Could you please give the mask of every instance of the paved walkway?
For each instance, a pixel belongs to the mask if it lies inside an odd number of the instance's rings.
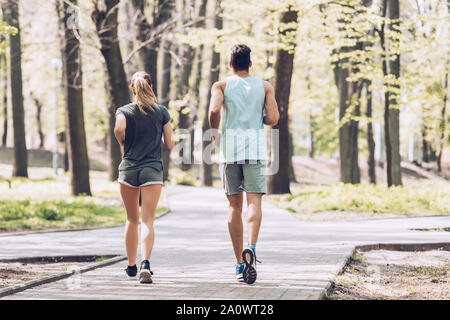
[[[300,222],[287,212],[265,203],[263,221],[258,248],[258,257],[263,263],[258,266],[258,280],[253,286],[237,283],[234,279],[234,257],[227,229],[227,214],[226,203],[222,191],[217,189],[180,187],[169,187],[172,195],[170,200],[173,212],[155,222],[156,239],[152,262],[155,283],[151,285],[141,285],[136,281],[124,280],[125,262],[94,270],[81,275],[79,286],[70,285],[64,280],[44,285],[4,298],[9,299],[215,299],[318,299],[330,280],[340,269],[355,245],[385,242],[440,242],[449,241],[449,234],[445,232],[430,232],[410,231],[409,228],[450,227],[450,217],[415,218],[345,222]],[[81,254],[124,254],[123,243],[123,227],[85,231],[48,233],[0,237],[0,258],[26,256]]]

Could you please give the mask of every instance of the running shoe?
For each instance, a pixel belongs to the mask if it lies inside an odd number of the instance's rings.
[[[252,248],[248,247],[247,248],[243,250],[242,256],[244,261],[244,265],[243,278],[244,282],[248,284],[252,284],[256,281],[257,277],[256,264],[256,256],[255,252]]]
[[[135,278],[137,274],[137,266],[135,265],[133,266],[127,266],[127,268],[125,269],[126,275],[127,273],[128,278]]]
[[[152,283],[152,277],[153,273],[150,269],[150,262],[147,260],[143,260],[145,261],[142,261],[140,270],[139,279],[140,283]]]
[[[245,269],[245,264],[243,263],[241,264],[236,264],[236,278],[239,282],[243,282],[244,281],[243,277],[244,267]]]

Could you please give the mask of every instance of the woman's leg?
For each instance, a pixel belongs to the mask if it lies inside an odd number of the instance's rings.
[[[146,186],[141,188],[142,204],[141,243],[141,256],[142,260],[149,260],[152,252],[154,241],[154,230],[153,226],[155,213],[162,189],[162,185],[158,184],[159,185],[154,185]]]
[[[136,264],[136,258],[138,246],[138,235],[139,213],[139,189],[130,187],[120,183],[120,190],[123,202],[125,206],[127,214],[127,220],[125,228],[125,243],[126,251],[128,259],[128,265],[132,266]]]

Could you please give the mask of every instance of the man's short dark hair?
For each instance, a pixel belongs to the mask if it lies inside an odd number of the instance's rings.
[[[251,49],[247,46],[243,44],[236,44],[238,45],[234,45],[231,49],[231,59],[230,59],[232,66],[235,71],[247,70],[248,72],[249,68],[251,59],[250,58]]]

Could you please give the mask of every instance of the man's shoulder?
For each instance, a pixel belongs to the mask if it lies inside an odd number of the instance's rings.
[[[222,80],[215,82],[212,87],[214,89],[219,89],[223,91],[224,91],[224,90],[226,86],[226,80]]]
[[[269,81],[261,79],[265,92],[271,91],[274,90],[273,86]]]

